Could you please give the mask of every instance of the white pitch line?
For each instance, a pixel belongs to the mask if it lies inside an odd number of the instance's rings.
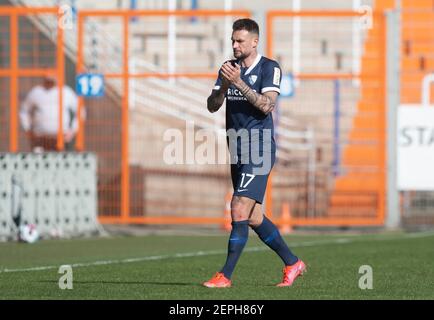
[[[78,263],[68,264],[72,267],[86,267],[104,265],[118,264],[139,262],[181,258],[192,257],[197,257],[214,255],[227,254],[227,250],[214,250],[210,251],[201,251],[184,253],[180,253],[168,255],[149,256],[116,260],[106,260],[83,263]],[[330,244],[337,244],[351,242],[351,240],[339,238],[341,239],[318,241],[312,241],[296,243],[291,243],[291,247],[301,247]],[[8,269],[4,269],[0,270],[0,273],[27,272],[36,271],[41,271],[53,269],[58,269],[60,265],[50,265],[48,266],[42,266],[26,268]],[[257,252],[269,250],[269,248],[264,246],[265,247],[248,247],[243,250],[245,252]]]
[[[213,255],[226,254],[227,250],[213,250],[209,251],[200,251],[185,253],[181,253],[166,255],[147,256],[143,257],[131,258],[116,260],[105,260],[83,263],[79,263],[67,264],[73,267],[87,267],[105,265],[130,263],[149,261],[155,261],[167,259],[208,256]],[[360,241],[356,238],[348,239],[350,238],[336,238],[338,239],[309,241],[294,243],[290,243],[290,247],[306,247],[333,244],[345,244]],[[7,269],[7,268],[0,270],[0,273],[28,272],[49,270],[54,269],[58,269],[60,265],[51,265],[47,266],[42,266],[26,268]],[[434,232],[422,232],[424,233],[402,235],[398,237],[390,237],[366,239],[361,239],[362,241],[367,240],[371,241],[388,240],[398,240],[404,238],[416,238],[433,236]],[[268,247],[262,246],[260,247],[248,247],[243,250],[243,252],[257,252],[270,250]]]

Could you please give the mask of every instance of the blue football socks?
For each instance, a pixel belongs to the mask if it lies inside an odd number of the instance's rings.
[[[225,276],[226,278],[230,279],[235,267],[237,262],[248,239],[249,227],[249,223],[248,219],[243,221],[236,221],[232,222],[232,229],[229,240],[228,245],[228,253],[226,262],[224,266],[221,271]]]
[[[292,265],[296,263],[298,259],[290,250],[284,241],[278,229],[268,218],[264,216],[263,222],[258,226],[252,228],[258,235],[261,240],[268,246],[277,253],[286,265]]]

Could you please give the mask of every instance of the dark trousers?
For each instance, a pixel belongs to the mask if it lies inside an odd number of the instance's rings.
[[[39,147],[48,152],[51,151],[58,151],[57,148],[57,136],[50,136],[46,135],[42,136],[31,135],[30,139],[30,143],[32,151],[37,147]],[[65,151],[75,151],[75,142],[76,138],[74,135],[74,137],[71,141],[67,142],[65,142],[64,147],[65,147]]]

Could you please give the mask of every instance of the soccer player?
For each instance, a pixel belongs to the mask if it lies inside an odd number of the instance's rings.
[[[291,286],[295,279],[306,271],[306,265],[290,251],[277,228],[267,217],[263,215],[261,206],[265,192],[268,176],[274,163],[276,150],[272,114],[280,89],[281,70],[277,62],[262,56],[256,51],[259,39],[259,28],[257,23],[250,19],[239,19],[233,23],[232,42],[233,52],[235,59],[225,62],[220,69],[218,78],[210,96],[207,101],[207,108],[212,113],[220,109],[226,97],[226,123],[227,135],[231,158],[231,175],[234,191],[231,203],[232,230],[229,238],[227,260],[222,269],[203,285],[210,288],[231,286],[231,277],[237,262],[248,239],[249,226],[256,232],[261,240],[279,255],[285,266],[283,270],[283,281],[276,286]]]

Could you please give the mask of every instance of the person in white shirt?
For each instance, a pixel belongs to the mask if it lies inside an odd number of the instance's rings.
[[[53,151],[57,150],[57,135],[59,128],[59,110],[58,106],[59,96],[59,91],[55,75],[48,73],[44,77],[42,84],[32,88],[22,103],[20,111],[20,118],[21,124],[24,130],[29,136],[32,151],[44,150],[45,151]],[[65,150],[69,151],[73,151],[75,146],[75,137],[78,130],[78,120],[77,116],[78,100],[74,91],[66,85],[63,86],[63,130]],[[84,119],[84,108],[81,113]]]

